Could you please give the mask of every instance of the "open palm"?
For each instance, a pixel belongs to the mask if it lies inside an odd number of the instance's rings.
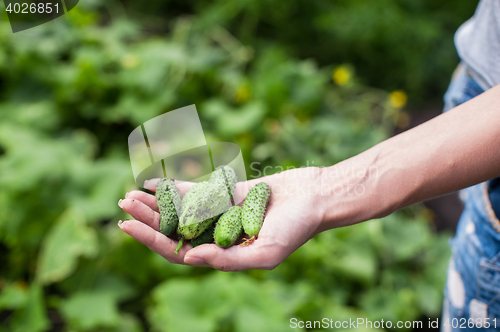
[[[314,185],[319,186],[319,170],[314,168],[291,170],[257,179],[238,183],[235,192],[235,197],[244,197],[254,185],[260,182],[265,182],[270,186],[271,194],[263,225],[258,237],[250,246],[235,246],[225,249],[221,248],[214,244],[204,244],[193,248],[190,244],[186,243],[178,254],[174,255],[174,250],[178,243],[159,232],[160,217],[155,196],[141,191],[134,191],[127,193],[126,197],[119,202],[120,207],[137,220],[126,220],[120,223],[121,229],[134,238],[162,256],[170,262],[198,266],[209,266],[224,271],[234,271],[257,268],[264,269],[273,269],[294,251],[315,235],[322,219],[318,196],[313,194],[307,189]],[[181,183],[175,182],[182,197],[194,183]],[[147,189],[155,190],[158,179],[153,179],[146,184]]]

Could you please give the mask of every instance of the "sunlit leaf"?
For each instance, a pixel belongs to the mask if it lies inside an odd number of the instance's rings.
[[[98,246],[96,235],[93,229],[88,226],[81,214],[76,210],[70,210],[65,212],[54,226],[46,237],[43,244],[38,264],[38,279],[43,283],[50,283],[62,280],[73,272],[77,265],[79,257],[92,257],[97,254]]]
[[[24,306],[27,300],[29,295],[29,291],[23,283],[11,283],[13,284],[8,284],[2,288],[0,295],[0,310],[5,309],[16,309]]]
[[[70,325],[78,329],[88,330],[93,328],[102,327],[114,327],[118,325],[120,320],[120,316],[117,307],[116,298],[107,293],[99,292],[81,292],[73,295],[61,304],[61,310],[66,319],[69,321]]]
[[[13,332],[22,332],[29,331],[36,332],[47,331],[45,330],[51,326],[45,311],[44,296],[42,287],[36,283],[32,283],[24,305],[20,310],[15,312],[13,319],[12,317],[11,330]]]

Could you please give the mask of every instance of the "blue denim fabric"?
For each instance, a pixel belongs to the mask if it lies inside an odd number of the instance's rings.
[[[500,331],[500,222],[497,216],[500,209],[500,182],[498,178],[468,188],[461,191],[461,197],[464,202],[465,206],[458,225],[456,235],[450,242],[453,254],[448,269],[447,284],[444,291],[445,296],[441,324],[441,331]],[[463,67],[459,67],[445,96],[445,111],[467,101],[484,92],[480,86],[466,73]],[[486,322],[491,326],[484,328]]]
[[[497,217],[499,217],[500,215],[500,178],[497,178],[490,181],[489,182],[489,190],[488,188],[490,201],[492,205],[492,206]]]

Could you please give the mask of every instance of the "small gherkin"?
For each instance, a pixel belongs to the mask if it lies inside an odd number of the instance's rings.
[[[205,230],[209,228],[212,223],[214,223],[215,219],[216,218],[209,218],[199,222],[186,225],[181,225],[181,223],[179,223],[179,227],[178,225],[180,235],[184,238],[190,240],[199,237]]]
[[[249,237],[256,237],[261,229],[267,204],[270,197],[270,189],[267,183],[262,182],[255,185],[248,193],[242,207],[241,220],[242,225],[245,232]]]
[[[168,236],[173,235],[176,231],[179,219],[178,217],[181,210],[181,200],[179,192],[172,178],[162,178],[158,183],[156,190],[157,203],[160,214],[160,232]]]
[[[234,244],[240,235],[242,231],[242,224],[240,219],[242,208],[238,206],[233,206],[222,215],[217,223],[215,227],[214,234],[214,239],[216,244],[221,247],[227,248]]]
[[[225,166],[220,166],[216,168],[214,172],[212,173],[209,181],[226,187],[229,195],[232,199],[234,193],[237,181],[237,177],[234,170],[230,166],[224,165]]]
[[[230,204],[230,198],[225,187],[214,183],[207,182],[197,188],[195,193],[189,196],[188,200],[183,200],[183,204],[182,213],[179,219],[179,224],[178,226],[180,235],[187,239],[192,239],[197,237],[203,233],[210,225],[215,217],[221,214],[227,210]]]
[[[177,229],[177,234],[179,237],[179,241],[174,253],[178,254],[183,245],[185,239],[190,239],[193,247],[206,243],[211,243],[213,240],[213,235],[215,224],[219,216],[207,219],[199,223],[189,225],[181,228],[180,225]]]
[[[191,239],[191,244],[193,248],[202,244],[211,243],[214,241],[214,231],[216,223],[216,221],[214,221],[209,227],[209,228],[205,230],[202,234],[197,237],[193,239]]]
[[[204,187],[210,182],[206,181],[201,182],[197,183],[196,184],[192,186],[182,199],[182,205],[181,214],[185,211],[186,207],[190,206],[190,201],[192,201],[195,196],[200,192],[201,192],[206,189]]]

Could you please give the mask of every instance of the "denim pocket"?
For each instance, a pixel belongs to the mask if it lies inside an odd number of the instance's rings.
[[[462,64],[460,64],[455,71],[451,82],[444,96],[445,108],[444,106],[443,113],[461,104],[466,102],[484,92],[484,91],[476,81],[470,76],[467,73],[466,67]]]
[[[474,98],[479,95],[483,93],[484,91],[479,85],[473,78],[469,77],[464,86],[462,92],[462,103]]]
[[[479,265],[477,276],[477,300],[487,305],[488,309],[488,317],[491,319],[500,319],[500,263],[497,255],[494,259],[490,260],[483,258]]]

